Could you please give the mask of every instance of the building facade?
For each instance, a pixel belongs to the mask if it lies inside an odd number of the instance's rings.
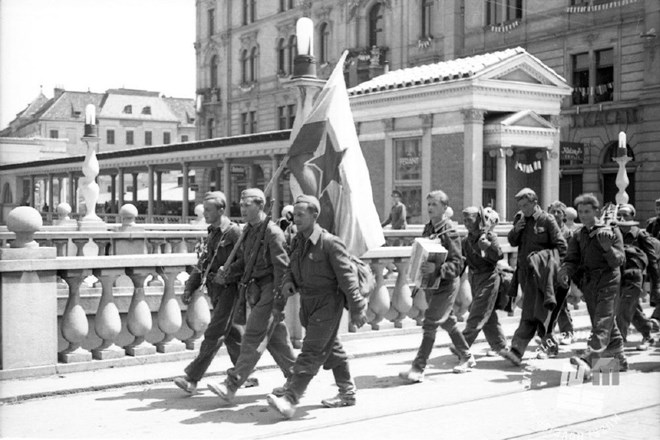
[[[560,129],[558,192],[552,194],[570,205],[576,195],[589,190],[606,202],[614,200],[617,165],[610,159],[616,154],[618,132],[626,132],[631,162],[626,166],[630,182],[628,193],[641,218],[652,215],[654,201],[660,194],[660,133],[655,129],[660,121],[660,44],[657,33],[660,29],[660,3],[654,0],[563,0],[552,2],[537,0],[318,0],[257,2],[253,0],[197,0],[197,136],[202,139],[291,128],[296,111],[296,94],[287,85],[296,51],[295,23],[302,15],[313,18],[315,25],[314,46],[319,78],[327,77],[344,49],[350,52],[344,67],[348,87],[353,87],[389,71],[504,50],[520,46],[565,79],[572,90],[562,101],[560,115],[538,115]],[[482,159],[483,203],[497,205],[497,160],[486,153]],[[541,180],[541,170],[522,166],[531,164],[523,146],[512,145],[507,161],[511,174],[522,173]],[[486,120],[511,117],[483,110]],[[397,170],[393,166],[385,173],[395,181]],[[384,215],[388,201],[377,207]]]

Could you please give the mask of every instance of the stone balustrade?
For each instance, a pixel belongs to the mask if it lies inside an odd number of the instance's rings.
[[[189,306],[183,305],[180,299],[187,270],[197,262],[197,254],[190,252],[190,245],[207,233],[205,229],[193,231],[84,232],[72,231],[44,231],[33,234],[36,241],[50,242],[56,247],[0,248],[0,286],[2,330],[0,378],[109,367],[118,361],[142,356],[151,359],[171,360],[173,355],[193,356],[210,321],[210,302],[203,291],[196,292]],[[420,325],[427,305],[424,295],[413,295],[407,276],[411,246],[385,246],[368,252],[361,258],[372,267],[376,277],[376,287],[369,297],[368,326],[360,331],[375,331],[385,327],[400,328],[406,323]],[[303,334],[298,318],[299,300],[294,296],[286,307],[286,320],[294,345],[299,347]],[[100,249],[116,249],[121,240],[132,240],[150,248],[149,254],[113,255],[103,254]],[[73,242],[78,256],[67,256],[61,248]],[[355,331],[345,315],[340,333]],[[394,267],[396,278],[385,278],[385,269]],[[505,245],[504,249],[511,259],[515,250]]]

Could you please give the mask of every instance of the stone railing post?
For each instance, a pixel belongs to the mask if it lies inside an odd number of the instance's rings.
[[[127,319],[127,327],[130,333],[135,337],[134,341],[125,348],[127,354],[133,356],[147,355],[156,353],[156,347],[152,344],[146,341],[146,336],[152,329],[153,322],[150,308],[146,301],[144,288],[145,280],[151,273],[151,268],[127,268],[126,273],[130,278],[134,286],[134,291],[129,308]]]
[[[88,334],[89,328],[86,314],[83,308],[80,304],[80,287],[84,279],[91,274],[91,270],[81,270],[62,270],[58,272],[60,276],[69,286],[69,294],[65,310],[62,318],[61,327],[61,331],[64,338],[69,344],[68,348],[58,354],[59,362],[67,363],[91,361],[93,355],[81,346]]]
[[[185,341],[186,348],[191,349],[199,349],[203,338],[203,335],[211,320],[211,316],[209,304],[204,293],[204,289],[200,287],[193,294],[190,302],[187,308],[186,315],[186,322],[193,331],[193,335]]]
[[[185,344],[181,341],[175,338],[175,333],[181,328],[182,324],[181,310],[174,291],[174,284],[177,274],[184,271],[185,267],[174,267],[159,267],[157,271],[164,281],[164,289],[160,307],[158,313],[158,325],[160,329],[165,335],[162,341],[156,344],[158,352],[164,353],[181,351],[185,350]]]
[[[124,270],[120,269],[97,269],[93,272],[95,277],[101,281],[102,289],[102,295],[95,318],[95,329],[96,333],[102,340],[102,344],[98,347],[92,350],[93,357],[99,360],[120,358],[125,356],[125,350],[114,343],[121,330],[121,320],[118,309],[114,303],[113,288],[116,280],[120,275],[124,274]]]
[[[57,285],[55,271],[46,271],[24,270],[26,271],[0,273],[0,369],[5,370],[19,368],[56,365],[58,340],[57,329]],[[11,248],[0,248],[0,260],[43,260],[56,258],[56,248],[38,248],[33,240],[33,234],[42,227],[42,216],[32,207],[17,207],[8,214],[7,221],[7,228],[16,234],[17,238],[12,243]]]
[[[392,307],[397,314],[397,315],[393,320],[395,328],[402,328],[402,320],[405,318],[412,307],[413,301],[410,288],[408,282],[407,272],[409,261],[396,261],[394,264],[396,265],[398,274],[392,295]]]

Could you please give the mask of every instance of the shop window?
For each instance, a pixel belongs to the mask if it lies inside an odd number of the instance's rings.
[[[421,138],[409,138],[405,139],[394,140],[394,159],[395,163],[394,178],[394,189],[399,190],[402,194],[402,202],[406,205],[410,223],[421,223],[422,206],[421,169]]]

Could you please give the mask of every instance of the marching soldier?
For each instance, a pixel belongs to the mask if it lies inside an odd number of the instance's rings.
[[[203,201],[203,212],[204,218],[209,225],[208,230],[208,237],[198,263],[193,270],[185,285],[182,300],[185,304],[189,304],[194,291],[205,283],[213,305],[213,313],[211,321],[206,331],[198,355],[184,370],[187,376],[175,378],[174,382],[178,387],[191,394],[196,392],[198,382],[202,377],[224,342],[231,360],[234,366],[239,356],[242,333],[241,328],[232,322],[233,311],[238,297],[237,283],[230,283],[222,286],[212,281],[214,277],[220,267],[224,264],[240,235],[240,228],[225,216],[226,200],[225,196],[221,191],[207,192]]]
[[[566,288],[572,278],[583,293],[592,324],[591,334],[587,343],[587,350],[580,356],[571,357],[571,361],[584,375],[584,381],[591,379],[591,370],[606,349],[618,362],[619,371],[627,371],[628,365],[623,349],[623,340],[616,323],[616,314],[621,282],[621,267],[625,260],[622,235],[618,228],[613,228],[598,221],[600,205],[594,194],[583,194],[574,201],[583,226],[571,237],[566,256],[559,272],[559,282]]]
[[[548,249],[557,249],[560,258],[565,255],[567,246],[564,238],[553,216],[542,210],[538,204],[538,198],[535,192],[528,188],[524,188],[515,195],[520,212],[515,216],[513,228],[509,231],[508,238],[510,245],[518,247],[517,267],[516,268],[518,281],[523,292],[523,306],[519,325],[513,336],[510,349],[500,354],[517,366],[521,364],[524,353],[529,343],[537,332],[541,338],[545,338],[547,322],[541,322],[542,317],[549,321],[549,314],[545,308],[545,298],[543,306],[539,307],[539,294],[535,289],[534,275],[528,259],[531,254]],[[548,269],[540,268],[541,272]]]
[[[476,366],[476,362],[463,335],[456,325],[457,320],[453,310],[453,306],[460,284],[460,277],[463,267],[460,238],[450,219],[445,217],[448,206],[448,197],[442,190],[431,191],[427,196],[428,211],[430,219],[423,232],[422,237],[439,238],[442,244],[448,252],[444,263],[437,265],[432,262],[425,262],[422,266],[422,273],[431,277],[433,281],[439,281],[438,289],[424,289],[429,307],[425,311],[423,326],[423,337],[417,354],[410,369],[399,374],[401,378],[409,382],[416,383],[423,381],[425,368],[435,342],[437,327],[441,327],[448,332],[453,344],[452,350],[459,358],[459,364],[454,369],[454,373],[463,373]]]
[[[335,397],[321,401],[324,406],[332,408],[356,405],[356,387],[349,370],[347,355],[337,335],[343,310],[347,306],[350,312],[351,322],[359,327],[365,323],[367,302],[359,293],[357,276],[353,269],[346,247],[340,239],[321,228],[317,223],[321,203],[315,197],[303,195],[298,197],[294,209],[294,221],[299,231],[292,242],[290,255],[291,259],[290,268],[286,273],[282,293],[287,298],[299,291],[301,296],[301,321],[306,330],[301,352],[296,360],[292,374],[282,389],[277,389],[267,397],[268,404],[288,419],[294,415],[298,403],[312,379],[322,367],[332,371],[340,393]]]
[[[229,369],[224,383],[208,385],[209,389],[229,403],[233,401],[236,391],[246,380],[257,364],[265,346],[287,379],[290,375],[290,371],[295,361],[295,356],[288,332],[283,320],[284,303],[278,300],[282,278],[290,260],[286,252],[283,231],[274,223],[268,220],[264,211],[265,199],[264,193],[259,188],[245,189],[241,195],[241,211],[247,225],[237,258],[230,266],[219,270],[216,280],[223,284],[239,282],[239,289],[252,310],[247,319],[239,356],[234,368]]]

